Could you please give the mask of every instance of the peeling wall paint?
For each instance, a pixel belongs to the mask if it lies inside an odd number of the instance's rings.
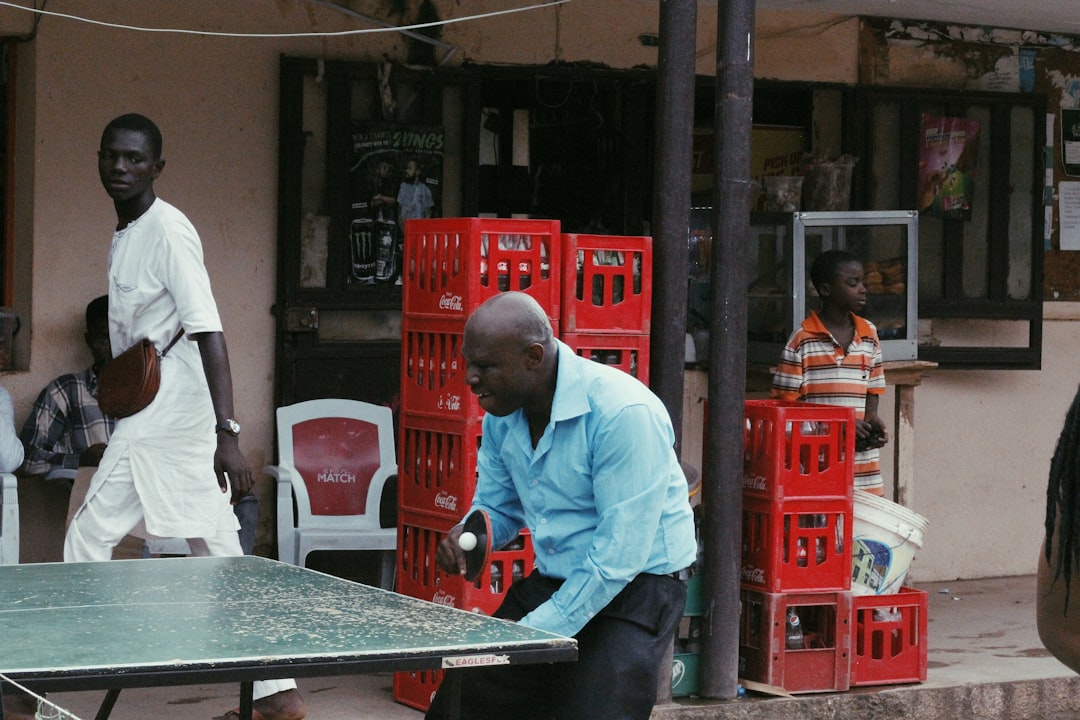
[[[972,36],[961,28],[952,28],[924,23],[906,24],[895,21],[864,19],[862,38],[873,50],[863,53],[864,65],[861,69],[860,81],[866,84],[900,87],[921,87],[937,89],[988,90],[1011,92],[1019,92],[1019,46],[976,42],[965,38]]]
[[[1058,70],[1051,70],[1046,73],[1046,81],[1049,86],[1058,91],[1057,104],[1058,108],[1073,108],[1080,107],[1080,77],[1073,75],[1067,75]]]

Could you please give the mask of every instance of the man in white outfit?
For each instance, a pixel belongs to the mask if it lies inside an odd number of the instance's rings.
[[[185,335],[162,360],[160,389],[151,404],[135,415],[118,420],[82,506],[76,511],[65,539],[64,557],[67,562],[110,560],[112,547],[142,521],[153,536],[186,538],[194,555],[229,556],[243,555],[237,533],[238,523],[230,505],[230,492],[239,498],[253,486],[253,472],[238,446],[239,425],[234,418],[232,381],[225,339],[204,262],[200,237],[184,214],[156,196],[153,185],[165,165],[157,125],[141,115],[129,114],[112,120],[103,132],[99,153],[99,176],[114,204],[118,219],[109,256],[109,333],[114,357],[145,337],[162,350],[182,328]],[[255,682],[255,717],[267,720],[302,720],[306,711],[294,681],[280,680]]]

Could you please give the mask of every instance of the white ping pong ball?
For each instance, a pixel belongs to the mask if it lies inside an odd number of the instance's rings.
[[[475,534],[471,532],[464,532],[459,536],[458,544],[463,551],[472,551],[477,545],[477,538]]]

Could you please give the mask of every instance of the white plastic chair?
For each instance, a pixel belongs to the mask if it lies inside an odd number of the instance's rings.
[[[346,399],[321,399],[297,403],[277,409],[278,465],[267,466],[263,471],[277,480],[277,527],[279,560],[304,567],[308,553],[317,550],[381,551],[380,588],[393,589],[397,528],[380,528],[380,502],[386,481],[397,474],[391,410],[387,407]]]
[[[19,545],[20,541],[17,478],[12,474],[4,473],[0,475],[0,490],[2,490],[2,499],[0,499],[0,565],[13,565],[19,563]]]

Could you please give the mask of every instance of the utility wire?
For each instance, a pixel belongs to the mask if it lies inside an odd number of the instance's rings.
[[[0,0],[0,6],[111,28],[143,32],[184,34],[217,37],[254,38],[338,37],[364,34],[416,30],[447,25],[556,6],[567,3],[573,0],[552,0],[536,5],[508,9],[444,20],[400,26],[370,28],[328,32],[284,33],[238,33],[194,30],[178,28],[162,28],[135,26],[96,20],[69,14],[35,8]]]

